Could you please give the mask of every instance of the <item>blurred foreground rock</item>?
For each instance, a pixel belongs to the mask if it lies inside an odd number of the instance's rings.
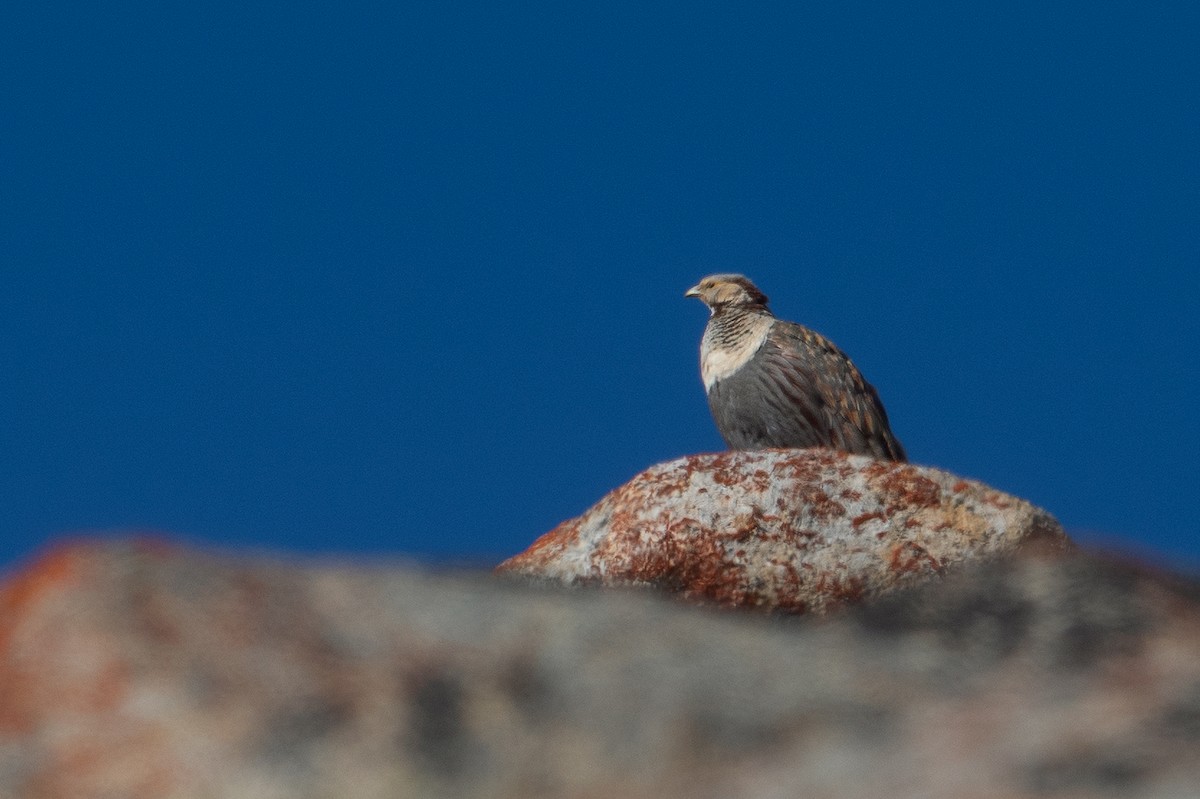
[[[834,798],[1195,797],[1200,783],[1200,590],[1182,579],[1081,555],[997,560],[956,570],[944,579],[820,621],[694,609],[649,592],[537,590],[484,575],[435,574],[404,567],[317,566],[228,558],[135,543],[62,548],[5,582],[0,599],[0,797],[219,797],[223,799],[427,797]]]
[[[821,613],[926,580],[963,561],[1013,552],[1031,545],[1063,551],[1071,545],[1054,517],[1020,499],[937,469],[876,460],[829,450],[736,451],[688,456],[652,467],[610,493],[580,517],[564,522],[498,568],[500,572],[567,584],[634,585],[659,587],[698,602],[797,613]]]

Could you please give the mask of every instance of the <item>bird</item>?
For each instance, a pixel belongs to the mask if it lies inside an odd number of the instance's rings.
[[[713,274],[686,291],[684,297],[699,298],[711,311],[700,345],[700,368],[710,410],[722,438],[731,450],[752,450],[772,448],[829,448],[889,461],[906,462],[906,452],[890,428],[888,417],[875,388],[867,382],[846,354],[827,338],[800,324],[777,319],[768,307],[768,297],[745,276],[738,274]]]

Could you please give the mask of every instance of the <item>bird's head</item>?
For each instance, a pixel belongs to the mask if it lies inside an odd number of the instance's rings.
[[[714,274],[706,277],[686,292],[684,296],[697,298],[704,302],[714,313],[720,309],[740,307],[766,309],[768,302],[768,297],[746,277],[739,274]]]

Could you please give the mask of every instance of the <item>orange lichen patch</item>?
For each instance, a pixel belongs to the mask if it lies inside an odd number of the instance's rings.
[[[951,489],[955,493],[961,493],[969,488],[969,483],[964,480],[960,480],[955,482]]]
[[[39,650],[54,651],[54,638],[37,637],[31,644],[28,635],[18,635],[23,625],[36,618],[43,603],[68,591],[80,581],[84,564],[93,550],[87,543],[75,542],[55,547],[8,580],[0,589],[0,732],[25,733],[37,727],[39,717],[48,709],[44,706],[48,701],[55,708],[89,713],[108,710],[123,696],[127,685],[126,669],[121,663],[111,662],[82,679],[75,675],[64,682],[54,680],[59,673],[36,660],[47,655]],[[53,627],[54,636],[61,634],[61,629]]]
[[[37,556],[26,566],[0,583],[0,653],[6,649],[12,629],[29,607],[50,591],[64,589],[77,583],[81,565],[95,552],[96,546],[86,539],[78,538],[58,543]],[[177,553],[180,549],[163,534],[144,534],[131,539],[132,547],[140,554],[165,556]]]
[[[820,480],[825,464],[825,459],[812,456],[813,450],[799,450],[786,458],[775,462],[772,468],[776,475],[804,482],[813,482]]]
[[[695,473],[701,470],[701,460],[709,456],[691,456],[681,460],[675,468],[656,471],[653,475],[642,473],[625,486],[629,488],[641,487],[652,495],[661,498],[678,495],[687,489]]]
[[[577,538],[579,519],[571,519],[561,523],[535,540],[524,552],[507,559],[495,567],[495,572],[503,572],[528,566],[548,563],[556,557]]]
[[[856,576],[849,576],[828,572],[817,574],[814,585],[814,592],[828,599],[831,607],[854,604],[862,600],[866,591],[866,586],[864,580]]]
[[[905,541],[892,547],[888,557],[889,566],[893,572],[902,573],[914,573],[926,571],[942,573],[942,564],[923,547],[911,541]]]
[[[897,462],[875,461],[861,468],[861,474],[868,478],[875,478],[889,473],[895,470],[906,468],[905,464],[895,463]]]
[[[795,590],[782,585],[765,586],[746,575],[746,547],[735,546],[739,542],[761,542],[764,534],[763,525],[771,523],[755,514],[750,514],[719,530],[707,530],[699,520],[690,517],[670,519],[666,518],[632,527],[622,527],[614,523],[613,535],[599,545],[594,558],[607,564],[606,579],[639,584],[650,584],[694,602],[730,607],[802,607],[803,603],[791,594]],[[773,589],[764,594],[764,587]]]
[[[851,525],[857,529],[867,522],[875,519],[884,520],[886,517],[884,513],[877,511],[872,511],[860,514],[854,517],[851,521]]]
[[[756,469],[749,477],[752,488],[757,491],[764,492],[768,490],[772,483],[771,475],[765,469]]]
[[[818,531],[808,528],[801,528],[788,524],[781,527],[781,534],[777,538],[786,542],[799,552],[823,544],[825,540]]]
[[[777,478],[794,480],[796,484],[796,493],[805,505],[806,509],[813,518],[819,521],[846,515],[845,506],[830,496],[823,486],[828,470],[845,461],[845,457],[833,452],[821,450],[798,450],[791,456],[775,463],[773,470]]]
[[[7,651],[12,632],[27,610],[48,592],[69,586],[74,582],[86,545],[77,543],[55,546],[0,586],[0,654]]]
[[[693,455],[679,459],[670,469],[652,469],[637,476],[623,488],[630,489],[634,496],[646,495],[660,498],[682,494],[691,489],[696,475],[707,476],[719,485],[732,486],[745,483],[747,476],[747,464],[752,463],[756,454],[738,451]]]
[[[741,452],[729,452],[710,457],[706,470],[713,481],[720,485],[727,486],[734,486],[744,483],[747,477],[744,465],[745,456]]]
[[[1007,509],[1012,506],[1012,502],[1003,495],[997,492],[989,491],[984,494],[983,501],[995,508],[1002,509]]]
[[[714,482],[720,485],[729,487],[737,485],[741,482],[742,476],[728,470],[715,470],[712,474],[712,478]]]
[[[751,514],[737,518],[725,528],[713,531],[713,537],[738,542],[745,542],[760,536],[765,529],[769,529],[769,521],[755,508]]]
[[[651,542],[638,541],[636,532],[631,537],[630,530],[616,537],[610,546],[603,546],[599,555],[606,558],[614,568],[610,568],[609,575],[637,582],[650,582],[673,591],[688,591],[697,583],[715,581],[725,562],[723,546],[715,538],[695,535],[691,520],[682,519],[666,525]]]
[[[817,486],[803,486],[800,491],[800,495],[809,512],[814,519],[822,521],[835,517],[845,516],[846,512],[845,506],[835,500],[824,490]]]
[[[886,514],[890,516],[900,511],[907,511],[940,506],[942,499],[941,489],[936,482],[918,473],[917,468],[904,465],[883,470],[877,470],[869,466],[863,472],[871,472],[871,482],[879,487],[886,502]]]

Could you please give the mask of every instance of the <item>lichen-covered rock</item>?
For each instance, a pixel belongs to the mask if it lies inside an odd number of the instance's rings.
[[[1137,566],[1082,556],[1001,558],[961,568],[940,580],[822,620],[706,612],[644,592],[536,590],[486,575],[434,573],[397,564],[327,565],[214,556],[170,547],[115,543],[64,548],[0,584],[0,797],[7,799],[328,799],[584,799],[592,796],[631,799],[1044,799],[1048,797],[1194,798],[1200,777],[1200,585]]]
[[[529,549],[499,565],[498,571],[559,582],[652,586],[679,593],[685,598],[727,606],[755,607],[785,612],[823,612],[943,573],[945,568],[969,559],[1012,552],[1033,542],[1063,550],[1070,545],[1059,524],[1047,513],[1013,496],[936,469],[876,460],[823,449],[736,451],[685,457],[650,468],[611,493],[583,515],[563,523],[536,541]]]

